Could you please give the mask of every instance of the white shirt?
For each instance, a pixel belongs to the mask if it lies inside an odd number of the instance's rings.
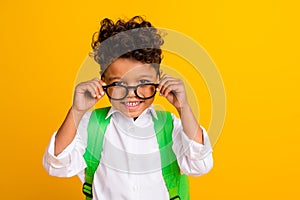
[[[154,109],[152,106],[147,109],[135,120],[127,117],[112,107],[107,116],[111,116],[111,120],[107,127],[103,142],[103,149],[100,163],[94,175],[93,188],[93,199],[110,200],[154,200],[168,200],[169,198],[162,174],[161,167],[160,153],[153,125],[152,116],[157,117]],[[70,145],[58,156],[54,156],[54,146],[56,131],[52,137],[50,143],[44,155],[43,161],[43,165],[50,175],[61,177],[70,177],[76,175],[84,182],[84,172],[86,165],[83,155],[87,144],[87,128],[91,112],[87,112],[82,118],[78,127],[76,136]],[[204,141],[203,145],[189,139],[183,131],[181,121],[172,113],[173,123],[173,130],[172,134],[173,144],[172,148],[175,154],[182,173],[194,176],[199,176],[208,172],[213,167],[212,150],[208,136],[203,126]]]

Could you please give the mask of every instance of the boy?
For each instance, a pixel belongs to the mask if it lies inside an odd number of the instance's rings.
[[[193,114],[187,99],[186,92],[182,81],[167,75],[162,76],[159,68],[162,58],[160,46],[163,44],[163,40],[151,23],[138,16],[127,21],[119,20],[115,23],[107,18],[101,22],[101,27],[97,37],[93,36],[93,46],[94,59],[101,65],[101,79],[95,78],[86,82],[79,83],[75,88],[73,104],[60,128],[53,136],[44,157],[43,164],[49,174],[62,177],[69,177],[77,174],[83,182],[87,181],[90,172],[85,171],[90,162],[84,156],[91,142],[90,135],[97,131],[89,131],[93,128],[93,112],[87,112],[100,99],[106,94],[112,105],[104,116],[97,119],[99,123],[108,119],[103,132],[103,139],[96,142],[95,147],[101,149],[99,155],[100,159],[93,175],[92,184],[85,184],[84,192],[89,198],[107,200],[129,199],[127,200],[141,199],[146,200],[189,199],[189,193],[188,186],[181,184],[187,180],[183,174],[197,176],[207,173],[213,166],[212,151],[208,136],[205,130],[199,126]],[[180,119],[171,114],[171,121],[161,119],[159,112],[155,111],[152,105],[156,91],[177,109]],[[163,138],[171,137],[171,142],[164,142],[159,137],[157,126],[158,123],[163,124]],[[171,154],[175,155],[172,161],[169,152],[164,157],[163,147],[167,147],[167,143],[171,143]],[[168,179],[168,173],[172,175]],[[91,191],[86,191],[90,187]],[[175,183],[171,182],[176,179]]]

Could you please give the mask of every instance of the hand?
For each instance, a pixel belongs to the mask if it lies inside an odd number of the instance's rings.
[[[105,94],[103,89],[102,86],[106,85],[103,81],[97,78],[94,78],[94,79],[84,82],[79,83],[75,88],[74,97],[72,108],[75,111],[80,113],[84,113],[97,103],[104,95]]]
[[[158,90],[162,96],[163,96],[178,110],[182,110],[180,109],[187,105],[188,105],[187,97],[184,85],[182,80],[175,78],[168,76],[170,75],[165,74],[161,79],[158,88]]]

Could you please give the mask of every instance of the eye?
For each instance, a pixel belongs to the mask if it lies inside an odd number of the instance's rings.
[[[139,81],[141,85],[142,84],[149,83],[151,81],[143,79]]]
[[[117,81],[119,82],[115,82],[113,83],[117,86],[126,86],[127,84],[128,83],[121,81]]]

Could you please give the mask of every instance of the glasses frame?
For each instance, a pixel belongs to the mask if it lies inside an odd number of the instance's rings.
[[[123,100],[127,97],[129,93],[129,89],[134,89],[134,92],[136,96],[140,99],[145,100],[150,99],[154,97],[156,93],[156,90],[159,84],[153,83],[147,83],[139,84],[135,86],[130,86],[118,85],[118,83],[116,82],[113,83],[105,86],[102,86],[108,97],[113,100]],[[117,86],[122,87],[126,89],[126,93],[123,98],[113,98],[109,95],[107,91],[109,87],[113,87],[111,86]],[[143,85],[151,85],[155,87],[155,90],[154,94],[149,97],[143,98],[145,97],[140,97],[137,92],[137,88],[141,86],[145,86]]]

